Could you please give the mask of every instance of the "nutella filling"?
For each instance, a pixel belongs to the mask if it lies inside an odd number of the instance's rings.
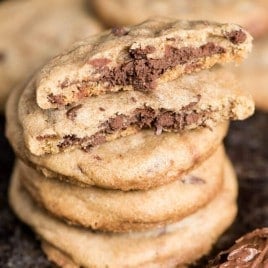
[[[60,88],[63,89],[72,85],[75,85],[78,91],[75,95],[78,99],[82,99],[96,93],[88,92],[88,86],[93,82],[100,82],[106,84],[106,89],[115,86],[133,86],[134,90],[145,92],[152,90],[156,87],[156,80],[168,70],[180,65],[185,65],[185,72],[188,73],[193,72],[196,68],[199,69],[203,66],[199,63],[199,59],[212,56],[218,54],[222,54],[226,53],[226,49],[209,41],[208,43],[196,48],[197,47],[188,47],[176,48],[169,45],[165,46],[164,56],[159,59],[151,59],[148,55],[154,52],[156,48],[152,46],[147,46],[146,48],[130,49],[128,52],[129,59],[125,62],[114,68],[110,68],[106,65],[112,61],[106,58],[95,59],[88,62],[95,67],[96,71],[100,76],[97,80],[88,78],[81,81],[70,81],[67,79],[59,83]],[[48,97],[48,101],[53,104],[63,105],[65,101],[64,95],[51,93]],[[237,35],[231,34],[225,37],[234,42],[238,39]]]
[[[157,59],[152,59],[147,56],[156,50],[156,48],[152,46],[148,46],[144,49],[130,49],[129,54],[130,60],[114,68],[110,69],[106,66],[103,67],[98,70],[101,75],[98,81],[107,83],[109,87],[116,86],[124,86],[133,85],[134,90],[145,91],[149,91],[155,88],[156,84],[155,81],[169,69],[176,67],[176,66],[194,62],[203,57],[209,57],[216,54],[222,54],[226,52],[226,49],[210,42],[197,48],[191,47],[183,47],[179,49],[168,45],[165,48],[165,52],[163,58]]]
[[[193,105],[198,102],[194,102],[181,109],[180,113],[177,113],[164,109],[155,110],[150,107],[144,106],[144,108],[137,108],[131,115],[127,115],[119,114],[114,117],[109,119],[105,122],[100,125],[100,131],[89,137],[80,138],[75,135],[67,135],[63,137],[63,141],[58,144],[59,149],[65,149],[72,146],[76,146],[80,147],[83,151],[89,151],[93,147],[101,144],[106,142],[106,136],[114,133],[120,131],[126,130],[128,127],[133,126],[140,129],[155,129],[156,135],[160,135],[163,131],[173,131],[175,132],[183,130],[190,125],[197,124],[200,126],[205,126],[204,122],[204,118],[208,115],[209,111],[198,112],[191,110]]]

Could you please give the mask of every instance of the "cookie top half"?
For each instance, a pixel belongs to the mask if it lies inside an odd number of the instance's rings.
[[[186,73],[191,73],[210,68],[217,63],[223,63],[233,61],[239,62],[246,57],[251,50],[252,37],[238,25],[230,24],[221,24],[204,21],[183,21],[159,17],[146,21],[139,25],[126,28],[117,28],[87,39],[74,45],[70,50],[56,57],[43,67],[38,75],[36,83],[36,96],[37,104],[43,109],[55,108],[74,103],[91,96],[112,92],[126,90],[134,90],[145,92],[152,91],[159,84],[173,80]]]

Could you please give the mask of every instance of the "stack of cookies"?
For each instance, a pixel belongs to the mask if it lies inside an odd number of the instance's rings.
[[[215,241],[232,222],[236,213],[236,179],[231,165],[224,152],[222,141],[227,131],[229,120],[243,120],[254,112],[254,104],[251,97],[241,89],[230,73],[221,68],[210,69],[213,65],[240,61],[247,56],[251,49],[251,36],[239,26],[232,24],[221,24],[198,21],[178,21],[166,18],[157,18],[129,28],[115,28],[76,44],[68,51],[54,58],[23,87],[13,92],[9,100],[7,110],[7,135],[18,157],[12,178],[10,190],[10,203],[17,215],[34,229],[41,239],[42,246],[49,259],[64,267],[182,267],[194,261],[208,252]]]

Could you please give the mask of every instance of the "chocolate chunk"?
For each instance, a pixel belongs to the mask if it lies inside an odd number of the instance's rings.
[[[149,127],[149,128],[152,127],[152,123],[155,117],[155,111],[151,107],[147,107],[143,108],[144,109],[139,108],[134,111],[134,116],[136,120],[134,120],[135,122],[140,128]]]
[[[108,125],[109,123],[110,130],[120,130],[124,128],[124,122],[125,116],[123,115],[118,115],[114,118],[112,118],[108,120]]]
[[[70,135],[66,135],[63,137],[63,141],[58,145],[59,148],[64,149],[70,147],[74,145],[79,144],[79,142],[82,140],[75,135],[73,134]]]
[[[77,110],[79,110],[82,106],[82,104],[80,104],[78,105],[73,107],[69,109],[66,113],[67,118],[71,120],[74,120],[76,118],[77,114]]]
[[[155,124],[156,124],[156,127],[168,128],[174,126],[175,120],[176,120],[174,116],[174,114],[173,112],[165,111],[167,112],[159,113],[161,114],[157,116]]]
[[[100,73],[100,82],[106,82],[110,87],[117,85],[122,86],[133,85],[134,90],[145,91],[145,92],[153,89],[156,85],[155,81],[169,69],[177,66],[178,65],[190,63],[199,59],[199,58],[211,56],[215,54],[221,54],[227,51],[222,47],[218,46],[211,42],[208,43],[197,48],[191,47],[183,47],[179,49],[171,46],[166,46],[163,58],[157,59],[151,59],[147,56],[154,52],[156,48],[149,46],[143,49],[139,48],[135,49],[130,49],[129,54],[130,60],[112,69],[104,68]]]
[[[101,133],[96,133],[95,135],[91,136],[90,140],[92,141],[90,143],[92,147],[95,146],[99,145],[105,142],[106,140],[105,136]]]
[[[113,29],[112,27],[112,31],[111,29],[112,34],[118,37],[120,37],[128,34],[128,30],[126,28],[122,27],[114,27]]]
[[[268,228],[263,228],[261,229],[257,229],[253,232],[249,233],[237,240],[233,246],[227,250],[220,253],[214,260],[210,262],[209,267],[227,267],[231,268],[236,267],[253,268],[268,267]]]
[[[241,29],[237,31],[234,31],[227,33],[226,34],[227,39],[233,43],[234,44],[239,44],[244,43],[247,37],[245,33],[245,31],[244,33]]]
[[[185,176],[182,180],[183,183],[188,184],[205,184],[206,182],[202,179],[196,176],[192,175],[189,175]]]
[[[64,96],[59,94],[55,95],[52,93],[47,96],[49,97],[47,97],[49,102],[53,104],[57,104],[61,105],[65,104],[65,99],[64,101],[65,97]]]

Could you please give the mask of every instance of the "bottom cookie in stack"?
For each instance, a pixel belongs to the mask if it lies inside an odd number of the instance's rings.
[[[83,227],[71,226],[53,216],[35,204],[35,202],[21,183],[19,170],[17,167],[14,172],[10,189],[10,203],[17,215],[25,222],[31,226],[40,237],[42,242],[43,248],[50,259],[62,267],[166,267],[183,266],[191,263],[208,252],[215,241],[232,222],[236,214],[236,204],[237,188],[235,175],[232,167],[228,159],[224,160],[224,182],[215,196],[211,201],[191,214],[177,222],[160,227],[144,231],[138,231],[126,233],[105,233],[88,229]]]

